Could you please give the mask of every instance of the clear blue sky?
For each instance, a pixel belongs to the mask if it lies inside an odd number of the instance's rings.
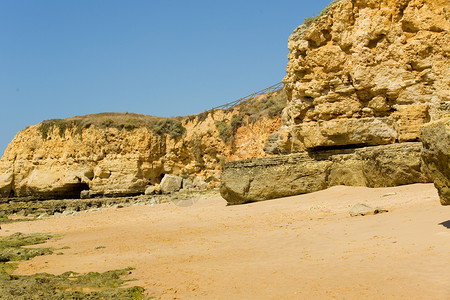
[[[173,116],[197,113],[231,101],[281,81],[284,76],[287,62],[287,40],[292,31],[303,22],[305,17],[316,15],[329,4],[330,0],[302,1],[281,0],[277,1],[253,0],[204,1],[100,0],[0,0],[0,155],[16,133],[26,127],[48,119],[103,112],[131,112],[161,116]]]

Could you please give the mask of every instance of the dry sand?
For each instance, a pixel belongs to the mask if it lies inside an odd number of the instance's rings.
[[[136,268],[129,277],[138,279],[128,284],[144,286],[148,294],[159,299],[325,299],[450,299],[450,207],[441,206],[433,184],[417,184],[392,188],[336,187],[310,194],[238,206],[227,206],[223,198],[200,199],[191,206],[178,206],[173,203],[105,209],[76,216],[56,216],[43,220],[2,225],[1,236],[16,233],[47,232],[64,234],[63,238],[48,242],[49,247],[70,246],[62,255],[43,256],[21,263],[16,273],[25,274],[44,272],[58,274],[69,270],[77,272],[102,271],[127,267]],[[389,209],[389,213],[351,218],[348,213],[350,207],[360,202]]]

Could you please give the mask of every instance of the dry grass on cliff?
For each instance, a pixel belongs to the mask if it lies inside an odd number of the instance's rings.
[[[183,120],[194,121],[199,123],[205,120],[215,110],[210,110],[199,114],[182,117],[163,118],[159,117],[126,112],[124,113],[112,113],[110,112],[71,117],[70,118],[45,120],[39,125],[39,130],[43,139],[47,139],[52,131],[57,127],[60,137],[64,136],[68,130],[73,134],[81,136],[83,130],[92,127],[104,129],[107,128],[115,128],[121,130],[133,130],[141,127],[145,127],[155,134],[162,136],[168,135],[173,138],[180,138],[185,134],[186,130],[183,125]],[[239,127],[246,125],[253,124],[259,119],[264,118],[274,118],[280,115],[287,103],[287,98],[284,89],[276,91],[247,100],[233,107],[226,109],[229,111],[238,111],[229,120],[225,119],[216,123],[216,129],[219,131],[219,135],[225,143],[229,144],[233,139],[234,134]]]
[[[237,111],[237,113],[232,116],[230,120],[226,119],[216,122],[216,127],[222,140],[227,144],[231,143],[238,128],[242,126],[253,124],[258,120],[264,118],[268,118],[272,119],[281,115],[282,111],[286,106],[287,102],[287,97],[284,88],[276,91],[247,100],[229,109],[231,111]]]
[[[64,119],[54,119],[43,121],[39,128],[43,139],[47,139],[50,132],[56,127],[59,131],[59,135],[62,136],[66,133],[66,130],[75,128],[75,133],[81,136],[82,130],[93,126],[99,128],[115,128],[121,130],[132,130],[141,127],[146,127],[156,134],[161,135],[169,134],[172,137],[180,137],[185,133],[185,129],[181,123],[182,117],[165,118],[126,112],[124,113],[103,113],[72,117]]]

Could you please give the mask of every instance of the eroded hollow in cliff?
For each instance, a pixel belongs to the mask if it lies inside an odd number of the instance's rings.
[[[333,150],[337,150],[354,149],[363,148],[373,146],[378,146],[376,145],[371,145],[363,143],[359,143],[355,144],[345,144],[339,145],[325,146],[321,146],[315,147],[310,149],[310,151],[314,151]]]
[[[344,145],[324,146],[320,146],[308,149],[307,151],[310,155],[319,154],[330,152],[330,153],[333,152],[334,154],[341,153],[346,153],[353,152],[357,149],[371,147],[371,145],[369,145],[361,143],[362,144],[350,144]]]
[[[61,198],[59,199],[66,198],[80,198],[80,195],[81,191],[85,190],[89,190],[89,187],[87,183],[81,182],[77,182],[79,183],[72,183],[64,185],[59,191],[55,191],[55,194],[52,196],[55,198]]]

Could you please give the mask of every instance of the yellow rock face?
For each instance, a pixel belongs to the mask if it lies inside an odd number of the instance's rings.
[[[285,85],[289,103],[283,114],[283,132],[289,132],[291,137],[290,146],[289,152],[297,152],[307,149],[351,145],[376,145],[418,140],[420,125],[440,117],[442,104],[450,101],[450,3],[445,0],[342,0],[331,5],[328,14],[308,26],[302,25],[290,36],[288,46],[290,50],[286,76],[283,81]]]
[[[229,123],[232,115],[239,112],[217,110],[211,113],[202,121],[198,117],[182,119],[182,124],[186,131],[180,138],[174,138],[169,135],[157,134],[145,126],[138,127],[131,130],[93,126],[77,131],[75,127],[64,128],[62,132],[56,127],[50,129],[44,139],[39,124],[31,126],[17,134],[6,150],[0,162],[0,195],[6,197],[10,195],[19,196],[34,196],[46,198],[61,197],[79,197],[81,190],[89,189],[92,195],[127,195],[144,193],[146,186],[159,183],[164,174],[182,175],[196,178],[201,182],[211,176],[220,181],[222,164],[230,160],[237,160],[265,156],[263,149],[264,143],[269,134],[279,129],[281,124],[280,116],[274,118],[262,117],[253,123],[244,121],[234,134],[234,140],[226,144],[220,137],[215,122],[225,120]]]

